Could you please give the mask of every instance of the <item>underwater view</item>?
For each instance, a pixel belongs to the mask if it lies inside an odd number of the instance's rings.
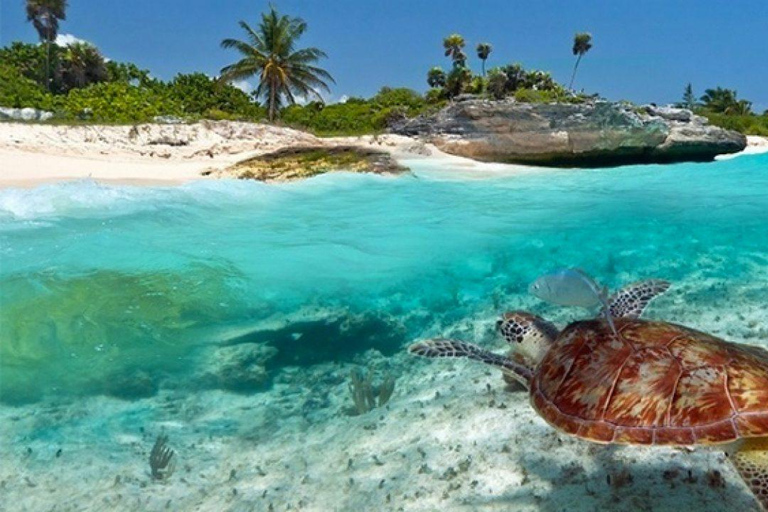
[[[613,291],[640,279],[667,279],[672,287],[649,306],[644,318],[674,322],[734,342],[768,347],[768,153],[705,163],[558,170],[486,165],[481,172],[442,167],[420,160],[405,162],[413,173],[398,177],[334,173],[299,182],[272,185],[238,180],[202,181],[175,187],[142,188],[81,181],[0,190],[0,510],[8,510],[672,510],[759,510],[753,497],[720,450],[603,446],[576,439],[549,426],[530,406],[527,391],[506,382],[498,369],[464,360],[429,361],[409,355],[407,346],[420,339],[449,338],[471,342],[502,355],[508,349],[495,324],[505,310],[528,310],[562,326],[590,316],[589,311],[547,304],[529,293],[528,285],[543,273],[565,267],[584,269]]]

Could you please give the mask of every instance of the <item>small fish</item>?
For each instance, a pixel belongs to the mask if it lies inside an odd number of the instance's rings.
[[[602,306],[601,314],[605,316],[607,322],[614,334],[618,336],[618,333],[613,322],[608,304],[608,288],[599,286],[596,281],[582,270],[572,268],[570,269],[560,269],[540,277],[529,286],[529,292],[544,301],[563,306],[576,306],[589,309]]]
[[[529,292],[544,301],[563,306],[576,306],[586,308],[593,308],[602,304],[607,295],[607,291],[599,286],[590,276],[578,269],[560,269],[551,273],[541,276],[530,285]]]

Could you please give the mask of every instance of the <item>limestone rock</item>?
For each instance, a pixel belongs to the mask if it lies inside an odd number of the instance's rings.
[[[434,115],[404,121],[391,127],[395,133],[423,137],[445,152],[484,161],[560,166],[590,167],[642,163],[712,160],[717,154],[737,152],[746,148],[746,137],[738,133],[707,125],[706,120],[687,110],[664,107],[635,107],[629,104],[600,101],[581,104],[549,103],[519,103],[512,100],[497,101],[468,99],[450,105]]]
[[[45,121],[53,117],[53,113],[28,107],[26,108],[18,108],[0,107],[0,120],[17,121],[23,121],[27,122],[34,121]]]

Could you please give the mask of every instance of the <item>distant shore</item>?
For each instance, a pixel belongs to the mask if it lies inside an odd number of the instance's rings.
[[[29,188],[47,183],[90,178],[105,183],[155,186],[176,185],[191,181],[226,176],[226,169],[243,160],[282,148],[300,145],[352,145],[386,151],[399,161],[427,160],[430,165],[482,170],[491,165],[497,168],[502,164],[486,164],[444,153],[432,146],[409,137],[389,134],[377,136],[321,138],[293,129],[262,124],[221,121],[197,123],[190,125],[88,126],[63,126],[17,123],[0,123],[0,188],[13,187]],[[750,136],[746,153],[768,152],[768,138]],[[525,169],[520,166],[502,166],[506,170]],[[215,176],[206,178],[203,173]]]

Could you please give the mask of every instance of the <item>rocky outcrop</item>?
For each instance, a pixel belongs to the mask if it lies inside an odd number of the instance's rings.
[[[23,121],[27,122],[36,121],[45,121],[51,119],[54,113],[32,108],[20,108],[0,107],[0,120],[11,121]]]
[[[272,182],[302,179],[334,171],[360,172],[378,174],[399,174],[408,172],[407,168],[398,164],[391,154],[385,151],[366,147],[349,145],[327,145],[321,145],[288,147],[244,160],[220,172],[221,176]]]
[[[738,133],[708,125],[707,120],[685,109],[632,106],[624,103],[598,102],[579,104],[539,104],[471,99],[453,103],[436,114],[403,121],[392,127],[393,132],[405,135],[424,137],[445,152],[484,161],[556,166],[596,167],[638,163],[651,163],[685,161],[709,161],[719,154],[741,151],[746,147],[746,137]]]

